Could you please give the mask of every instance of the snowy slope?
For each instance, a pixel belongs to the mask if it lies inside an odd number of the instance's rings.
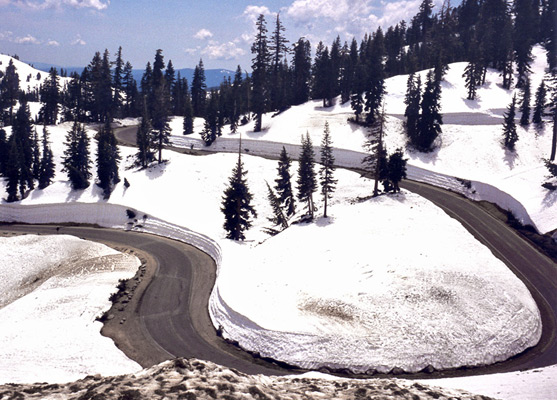
[[[78,379],[90,374],[112,375],[137,371],[141,367],[126,357],[111,340],[99,334],[102,324],[94,319],[110,306],[109,295],[114,292],[118,280],[133,276],[140,263],[136,257],[120,253],[101,244],[84,241],[71,236],[32,236],[0,237],[0,253],[4,255],[0,260],[0,319],[2,323],[0,334],[0,383],[17,382],[65,382]]]

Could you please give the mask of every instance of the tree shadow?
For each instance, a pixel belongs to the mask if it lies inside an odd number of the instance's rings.
[[[164,173],[166,169],[168,161],[167,160],[163,160],[162,164],[157,164],[150,166],[146,169],[144,170],[146,175],[150,180],[154,180],[162,176]]]
[[[549,208],[554,205],[557,201],[557,190],[549,190],[548,188],[548,190],[542,201],[542,203],[545,208]]]
[[[511,170],[514,169],[515,164],[518,157],[517,153],[515,151],[511,151],[505,148],[505,152],[504,159],[505,163],[508,165]]]

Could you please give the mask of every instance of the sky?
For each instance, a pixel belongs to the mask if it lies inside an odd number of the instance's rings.
[[[125,61],[130,61],[135,68],[143,69],[148,61],[152,62],[156,49],[162,49],[165,61],[172,60],[174,68],[193,68],[202,58],[206,69],[219,68],[234,69],[239,65],[248,70],[252,67],[250,48],[255,34],[255,20],[259,14],[265,15],[269,33],[273,31],[278,12],[286,30],[286,36],[291,45],[301,37],[308,38],[314,47],[320,40],[329,46],[338,34],[343,42],[355,37],[359,41],[367,33],[375,31],[379,25],[385,29],[404,19],[409,20],[417,11],[422,0],[250,0],[246,1],[174,0],[0,0],[0,52],[9,55],[17,54],[22,61],[48,63],[66,67],[88,65],[96,51],[108,49],[112,59],[121,45]],[[440,9],[441,0],[434,0],[437,5],[433,11]]]

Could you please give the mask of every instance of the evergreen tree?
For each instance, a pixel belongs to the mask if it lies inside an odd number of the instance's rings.
[[[36,128],[33,129],[32,144],[32,175],[34,180],[39,180],[40,164],[40,148],[38,136]]]
[[[278,195],[278,198],[282,207],[286,210],[286,214],[289,218],[295,214],[295,201],[292,189],[290,171],[291,161],[283,145],[279,158],[278,167],[278,177],[275,181],[275,189]]]
[[[529,77],[525,77],[524,83],[521,89],[522,90],[521,97],[521,102],[520,106],[521,114],[520,125],[528,125],[530,122],[530,115],[531,109],[530,105],[531,95],[531,86]]]
[[[103,191],[105,199],[109,198],[114,185],[115,185],[120,181],[118,168],[121,157],[120,157],[116,139],[109,122],[107,121],[104,126],[100,129],[98,134],[97,161],[97,176],[98,180],[97,185],[104,190]]]
[[[270,101],[272,110],[281,110],[285,108],[287,99],[285,98],[283,88],[286,83],[284,80],[284,65],[283,60],[287,55],[289,50],[287,46],[288,42],[284,35],[285,29],[280,19],[280,13],[277,12],[275,29],[272,34],[269,43],[269,52],[271,56],[270,75]]]
[[[321,166],[319,171],[320,175],[321,193],[323,195],[324,203],[324,210],[323,217],[327,218],[327,211],[328,199],[332,198],[332,194],[335,190],[337,181],[334,177],[334,172],[335,168],[334,165],[335,159],[333,153],[332,143],[330,133],[329,125],[327,121],[325,124],[324,133],[321,144]]]
[[[240,122],[240,118],[241,114],[245,111],[245,100],[242,95],[243,93],[243,84],[242,71],[240,66],[238,64],[234,77],[231,90],[230,103],[230,116],[229,114],[230,129],[232,133],[236,133],[238,126]]]
[[[194,119],[195,119],[190,95],[188,89],[187,84],[187,80],[184,80],[184,86],[185,84],[184,91],[185,91],[183,113],[184,111],[183,134],[188,135],[193,133],[194,129]]]
[[[417,150],[427,152],[432,151],[434,142],[441,132],[442,117],[440,113],[440,103],[441,89],[440,82],[435,79],[432,70],[427,74],[427,79],[420,105],[421,112],[417,124],[417,134],[416,139],[413,144]]]
[[[536,92],[535,99],[535,105],[533,115],[532,122],[536,124],[543,124],[543,118],[542,120],[544,114],[545,106],[547,91],[545,86],[545,82],[542,80]]]
[[[154,160],[154,156],[151,145],[151,134],[152,128],[150,120],[147,109],[146,100],[144,100],[144,104],[143,111],[141,117],[141,123],[137,131],[136,141],[138,150],[135,156],[136,162],[141,168],[145,168]]]
[[[555,21],[557,20],[557,3],[553,0],[542,0],[542,12],[540,20],[540,28],[541,40],[547,52],[547,60],[550,71],[557,69],[557,25]]]
[[[19,181],[18,186],[20,194],[20,199],[24,198],[28,189],[34,189],[34,183],[33,169],[34,155],[33,128],[32,130],[30,111],[25,99],[22,99],[20,106],[13,119],[12,132],[12,136],[16,142],[19,167]]]
[[[292,71],[293,79],[292,77],[293,92],[292,103],[295,105],[303,104],[309,100],[310,94],[311,66],[311,46],[309,41],[300,38],[294,45],[294,51]]]
[[[531,0],[513,0],[514,25],[513,40],[518,77],[517,87],[520,88],[526,83],[527,75],[530,69],[530,65],[533,60],[531,51],[537,37],[538,22],[536,24],[536,16],[538,16],[538,2]]]
[[[148,100],[149,114],[151,118],[152,132],[152,139],[153,145],[158,154],[158,164],[162,163],[162,150],[164,146],[170,143],[169,110],[170,105],[169,96],[169,92],[163,72],[164,68],[164,61],[161,49],[157,49],[155,56],[155,60],[153,65],[152,86],[151,96]]]
[[[251,227],[251,217],[257,218],[257,213],[251,203],[253,198],[248,187],[246,178],[247,170],[245,170],[241,157],[241,152],[239,151],[237,163],[232,172],[232,176],[229,179],[229,185],[225,190],[222,200],[222,205],[221,210],[224,214],[225,218],[225,222],[223,226],[227,233],[226,238],[238,241],[245,239],[244,232]]]
[[[384,134],[385,114],[384,109],[380,112],[377,112],[377,116],[374,123],[370,128],[369,134],[364,144],[364,148],[369,154],[361,160],[366,170],[370,173],[374,180],[373,196],[376,197],[379,193],[378,185],[381,181],[387,190],[389,185],[385,184],[388,177],[387,162],[387,154],[383,140]]]
[[[141,89],[141,94],[144,99],[148,99],[151,97],[153,81],[153,70],[150,62],[148,62],[145,69],[141,79],[140,85]]]
[[[63,171],[67,173],[73,190],[77,190],[86,189],[89,185],[89,180],[92,176],[90,170],[89,143],[89,139],[83,126],[75,121],[71,130],[67,133],[65,143],[66,147],[62,163],[63,165]]]
[[[270,56],[267,35],[266,21],[262,13],[258,18],[256,24],[256,37],[251,49],[251,53],[255,55],[252,61],[252,110],[255,115],[255,121],[254,132],[260,132],[262,128],[262,115],[267,110],[268,98],[268,73],[270,60]]]
[[[319,42],[316,51],[315,59],[312,72],[313,78],[312,97],[315,99],[322,99],[323,103],[323,107],[329,107],[333,105],[334,87],[335,87],[334,78],[332,74],[332,66],[328,48],[324,46],[322,42]]]
[[[209,146],[216,140],[217,136],[221,136],[221,127],[219,123],[219,96],[217,90],[212,90],[209,96],[209,101],[206,108],[206,113],[203,132],[202,130],[201,134],[202,138],[206,146]]]
[[[47,129],[45,124],[43,128],[42,145],[42,155],[40,160],[40,164],[38,182],[38,188],[43,189],[47,187],[51,184],[53,179],[55,175],[55,165],[53,159],[53,154],[49,142]]]
[[[298,199],[302,202],[307,202],[308,216],[313,220],[315,209],[313,199],[313,194],[317,189],[317,184],[316,175],[314,169],[314,152],[312,143],[308,131],[305,137],[302,135],[301,146],[301,153],[299,159],[297,187],[298,191]]]
[[[123,103],[124,83],[123,85],[124,69],[125,65],[122,56],[122,47],[120,46],[117,53],[116,59],[114,63],[113,80],[112,78],[113,86],[113,106],[112,113],[114,117],[119,118],[123,117]]]
[[[550,105],[550,111],[552,116],[553,124],[553,131],[551,149],[551,154],[549,159],[552,163],[554,161],[557,154],[557,68],[554,68],[551,72],[551,83],[552,89],[550,97],[551,98]]]
[[[13,107],[16,105],[19,94],[20,89],[19,84],[19,75],[17,74],[17,70],[14,64],[12,59],[10,59],[8,66],[7,66],[2,80],[0,83],[0,104],[3,110],[7,108],[9,109],[9,123],[11,124],[13,117]]]
[[[341,103],[343,104],[350,101],[350,97],[352,89],[354,84],[355,74],[355,68],[357,64],[358,60],[358,56],[357,43],[354,37],[353,39],[350,48],[345,44],[342,51],[342,64],[340,80],[340,87]]]
[[[207,90],[205,74],[204,65],[202,59],[200,59],[199,64],[195,67],[191,87],[191,100],[193,112],[194,117],[204,117],[205,113],[206,100],[207,96]]]
[[[388,179],[391,187],[394,192],[400,192],[399,184],[402,179],[406,179],[406,169],[407,159],[404,159],[402,149],[398,148],[395,152],[389,156],[388,164],[387,168],[388,172]]]
[[[43,84],[40,91],[42,107],[39,114],[42,121],[47,125],[53,125],[57,123],[58,109],[61,98],[59,91],[59,83],[57,71],[55,68],[51,68],[48,77]]]
[[[516,111],[515,109],[516,105],[516,98],[517,97],[513,96],[511,104],[508,106],[507,111],[504,115],[503,130],[503,144],[506,149],[510,151],[514,152],[515,148],[515,144],[518,140],[518,135],[516,129],[515,117]]]
[[[365,97],[365,109],[367,113],[366,119],[366,123],[370,125],[374,124],[378,109],[383,99],[385,92],[383,59],[385,50],[384,49],[384,38],[381,28],[378,28],[371,43],[371,47],[368,58],[368,67],[370,71],[368,75],[367,91]]]
[[[405,126],[407,135],[413,145],[416,141],[418,136],[418,124],[420,113],[421,91],[421,79],[419,74],[415,77],[414,73],[409,75],[407,82],[407,89],[404,102],[406,104],[405,115],[406,119]]]
[[[9,148],[6,132],[3,128],[0,128],[0,176],[5,176],[6,172],[8,158],[10,149]]]
[[[283,210],[281,203],[279,199],[267,182],[266,182],[268,193],[267,197],[273,212],[273,216],[267,219],[271,222],[276,226],[280,226],[281,230],[288,228],[288,220]],[[278,233],[277,229],[271,228],[266,230],[266,232],[272,235],[274,235]]]
[[[20,157],[19,148],[14,136],[12,134],[8,143],[9,151],[5,175],[7,179],[7,184],[6,188],[7,194],[7,202],[14,202],[19,200],[19,186],[21,179]]]

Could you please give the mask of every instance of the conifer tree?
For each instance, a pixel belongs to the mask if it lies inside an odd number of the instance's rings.
[[[280,200],[266,181],[268,192],[267,197],[273,212],[273,216],[267,219],[276,226],[280,226],[281,230],[287,229],[289,225],[287,217],[284,212]],[[278,233],[277,229],[271,228],[266,230],[267,233],[273,235]]]
[[[364,108],[364,101],[363,94],[365,90],[366,67],[361,59],[358,60],[355,67],[355,75],[353,81],[353,85],[351,97],[350,99],[351,103],[351,107],[354,112],[355,116],[355,122],[358,123],[360,122],[360,116],[363,112]]]
[[[335,85],[333,81],[332,70],[332,66],[328,48],[321,42],[319,42],[316,51],[315,59],[312,73],[313,77],[312,98],[317,99],[322,99],[323,107],[328,107],[332,106]]]
[[[385,114],[384,109],[382,111],[377,113],[374,124],[370,128],[369,134],[365,142],[363,147],[369,154],[363,158],[362,163],[364,164],[364,168],[370,173],[374,180],[373,196],[376,197],[379,193],[378,185],[381,181],[387,190],[389,185],[385,183],[388,177],[387,162],[387,153],[383,140],[384,134]]]
[[[40,90],[42,107],[40,111],[40,119],[47,125],[52,125],[56,124],[58,115],[58,109],[61,98],[59,91],[59,83],[57,71],[55,68],[51,68],[48,78],[45,81]]]
[[[533,123],[538,124],[543,124],[543,118],[545,107],[546,100],[547,90],[545,86],[545,82],[542,80],[536,91],[535,100],[535,105],[532,120]]]
[[[67,132],[65,143],[66,147],[62,163],[63,169],[67,174],[73,190],[77,190],[86,189],[89,185],[89,180],[92,176],[90,170],[89,139],[82,124],[75,122],[71,130]]]
[[[135,156],[136,162],[141,168],[145,168],[154,160],[154,156],[151,145],[151,134],[152,128],[147,108],[146,101],[145,99],[144,102],[143,111],[141,117],[141,123],[137,131],[136,141],[138,150]]]
[[[398,148],[395,152],[389,156],[387,168],[388,172],[388,178],[390,185],[395,193],[400,191],[399,182],[407,177],[406,173],[406,169],[407,159],[404,159],[402,149]]]
[[[155,60],[153,66],[151,98],[147,98],[152,128],[152,141],[154,149],[158,152],[158,164],[162,163],[162,150],[164,146],[170,143],[169,110],[170,105],[169,96],[169,92],[163,72],[164,66],[164,61],[161,49],[157,49],[155,56]]]
[[[333,153],[332,143],[329,126],[328,122],[325,122],[324,133],[321,144],[321,158],[320,156],[321,166],[319,171],[320,175],[321,193],[323,195],[324,207],[323,217],[327,218],[327,213],[328,199],[332,198],[332,194],[335,190],[337,181],[334,177],[334,172],[335,168],[334,165],[335,159]]]
[[[185,91],[186,91],[184,99],[184,111],[183,134],[188,135],[193,133],[194,129],[194,119],[195,119],[192,105],[190,96],[187,89],[187,81],[185,81]]]
[[[55,165],[53,159],[53,154],[49,142],[47,129],[45,124],[43,128],[42,145],[42,154],[40,162],[39,174],[38,181],[38,188],[43,189],[49,186],[55,176]]]
[[[201,134],[203,140],[206,146],[209,146],[216,140],[217,136],[221,136],[221,126],[219,122],[219,96],[217,90],[211,90],[211,91],[205,113],[206,113],[205,117],[204,128]]]
[[[282,110],[286,105],[287,100],[284,96],[283,86],[286,86],[283,73],[284,65],[283,60],[287,55],[289,50],[287,46],[288,42],[284,35],[285,29],[280,19],[280,13],[277,13],[276,20],[275,29],[272,34],[269,43],[269,51],[271,56],[270,75],[270,97],[271,109],[276,110]]]
[[[287,218],[295,214],[295,201],[292,189],[290,171],[291,161],[283,145],[279,158],[278,167],[278,177],[275,181],[275,188],[281,205],[286,211]]]
[[[12,132],[12,136],[16,142],[18,158],[19,172],[19,180],[18,187],[21,200],[25,197],[27,190],[34,188],[34,177],[33,173],[34,151],[33,132],[32,128],[30,111],[25,99],[22,99],[20,106],[13,119]]]
[[[316,175],[314,169],[315,162],[314,159],[314,151],[309,132],[306,132],[306,137],[302,136],[301,143],[301,153],[299,159],[297,187],[298,193],[298,199],[302,202],[307,202],[308,216],[313,220],[315,209],[313,199],[313,194],[317,189],[317,184]]]
[[[193,112],[194,117],[204,117],[205,113],[206,100],[207,96],[207,89],[205,73],[204,66],[202,59],[200,59],[199,64],[195,67],[192,80],[191,87],[191,100]]]
[[[309,100],[310,94],[311,66],[311,46],[309,41],[300,38],[294,45],[294,53],[292,71],[293,79],[292,77],[293,92],[292,103],[295,105],[303,104]]]
[[[520,106],[521,114],[520,124],[524,126],[530,124],[530,115],[531,109],[530,105],[531,95],[531,86],[529,77],[526,76],[524,79],[524,83],[521,89],[522,90],[521,95],[521,102]]]
[[[538,11],[539,3],[532,0],[513,0],[514,25],[513,40],[518,77],[517,87],[521,88],[526,84],[527,74],[530,70],[530,65],[533,60],[531,52],[537,36],[538,23],[536,21],[536,16],[538,16]]]
[[[229,186],[225,189],[223,197],[221,210],[224,214],[225,220],[223,227],[227,233],[226,238],[238,241],[246,239],[244,232],[252,226],[251,217],[257,218],[257,212],[251,203],[253,198],[248,187],[246,178],[247,170],[245,170],[241,157],[241,153],[239,148],[238,160],[229,179]]]
[[[504,115],[503,130],[503,144],[506,149],[514,153],[515,148],[515,144],[518,140],[518,135],[516,129],[515,117],[516,111],[516,96],[513,96],[512,101],[508,107],[507,111]]]
[[[251,53],[255,55],[252,61],[252,110],[255,115],[255,121],[254,132],[260,132],[262,128],[262,114],[266,111],[268,102],[268,75],[270,56],[267,35],[266,21],[263,14],[260,14],[256,23],[256,37],[251,49]]]
[[[427,152],[432,151],[434,142],[441,132],[442,117],[440,113],[440,103],[441,89],[440,82],[435,79],[432,71],[430,71],[427,76],[426,84],[420,106],[421,111],[417,126],[417,136],[414,145],[420,151]]]
[[[370,125],[374,124],[378,109],[383,99],[385,92],[383,59],[385,50],[384,49],[384,37],[381,28],[378,28],[373,37],[371,44],[371,49],[368,58],[368,67],[371,71],[368,75],[367,89],[365,99],[366,123]]]
[[[105,199],[109,198],[114,185],[115,185],[120,181],[118,168],[120,160],[121,160],[116,140],[109,122],[107,121],[103,127],[99,131],[98,135],[97,160],[97,176],[98,180],[97,185],[103,189],[104,197]]]
[[[405,113],[406,120],[405,125],[407,135],[413,145],[417,139],[418,131],[418,124],[420,111],[421,91],[421,79],[419,74],[415,77],[414,73],[409,75],[407,82],[407,89],[404,102],[406,104]]]
[[[8,143],[9,149],[8,158],[6,167],[6,171],[5,175],[7,179],[7,184],[6,188],[7,194],[7,202],[14,202],[19,200],[19,185],[21,180],[20,155],[19,148],[14,136],[12,135]]]
[[[13,117],[13,108],[17,103],[17,101],[20,89],[19,82],[19,76],[16,68],[14,64],[12,59],[10,59],[1,82],[0,83],[0,101],[2,109],[9,108],[9,123],[11,124]]]
[[[112,102],[113,104],[112,115],[117,118],[121,118],[123,115],[123,102],[124,84],[123,86],[124,69],[125,65],[122,56],[122,47],[120,46],[117,53],[116,59],[114,63],[113,80],[112,78],[113,88],[113,98]]]
[[[40,164],[40,149],[38,135],[36,129],[36,128],[33,129],[32,144],[32,175],[34,180],[38,180],[39,178]]]
[[[0,176],[5,176],[6,172],[7,164],[9,153],[9,145],[7,137],[6,132],[3,128],[0,128]]]

